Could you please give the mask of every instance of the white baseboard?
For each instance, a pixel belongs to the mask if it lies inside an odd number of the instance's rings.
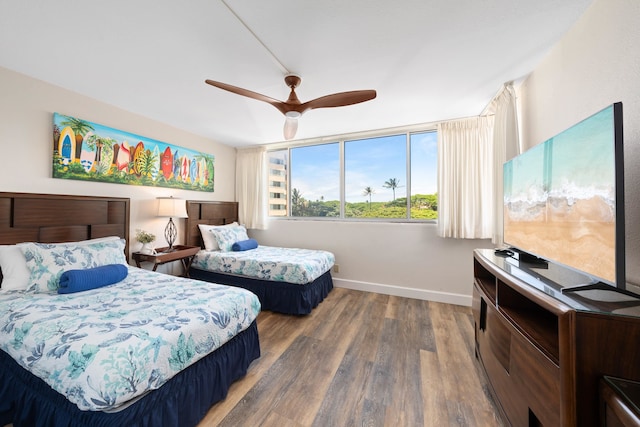
[[[471,306],[472,302],[472,296],[459,294],[403,287],[398,286],[341,279],[333,277],[334,286],[344,288],[356,290],[417,299],[466,306]]]

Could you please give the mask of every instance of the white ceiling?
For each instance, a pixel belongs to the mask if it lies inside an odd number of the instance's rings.
[[[478,115],[506,81],[524,78],[538,63],[551,46],[575,23],[593,0],[225,0],[115,0],[107,1],[67,0],[0,0],[0,62],[1,66],[173,126],[236,147],[282,141],[283,115],[266,103],[232,94],[205,84],[204,79],[217,80],[283,100],[289,95],[282,76],[288,71],[301,75],[302,83],[296,91],[302,102],[336,92],[365,89],[377,89],[378,98],[358,105],[309,111],[299,120],[298,139],[394,127]],[[236,17],[240,18],[274,55],[276,60]]]

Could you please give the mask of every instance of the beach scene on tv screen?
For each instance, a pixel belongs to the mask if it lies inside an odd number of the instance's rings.
[[[615,284],[615,165],[613,108],[607,108],[506,163],[504,169],[504,228],[505,242],[517,248],[551,261],[563,264]]]

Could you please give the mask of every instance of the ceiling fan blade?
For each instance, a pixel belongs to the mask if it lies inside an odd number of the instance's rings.
[[[294,89],[299,85],[301,80],[299,76],[292,74],[285,75],[285,82],[291,90],[289,97],[286,101],[281,101],[249,90],[224,83],[207,79],[206,83],[215,87],[243,96],[251,98],[271,104],[283,114],[286,118],[283,131],[285,139],[289,140],[294,138],[298,127],[298,119],[305,111],[313,109],[346,106],[364,102],[376,98],[377,94],[375,90],[362,90],[336,93],[314,99],[304,103],[300,102]]]
[[[284,136],[285,140],[290,140],[294,138],[297,131],[298,125],[298,118],[286,117],[284,127]]]
[[[336,107],[352,105],[374,99],[377,95],[376,90],[361,90],[357,91],[341,92],[317,98],[302,104],[295,110],[301,113],[311,109]]]
[[[289,109],[285,103],[276,99],[249,90],[224,83],[208,79],[204,81],[208,84],[221,89],[240,95],[258,100],[269,103],[278,109],[281,113],[285,114]]]

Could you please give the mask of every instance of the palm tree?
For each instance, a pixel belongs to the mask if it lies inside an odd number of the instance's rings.
[[[292,191],[291,199],[292,205],[297,205],[300,201],[302,199],[302,195],[300,191],[296,188],[293,188]]]
[[[396,198],[395,195],[395,189],[401,187],[399,184],[399,180],[395,178],[391,178],[383,184],[383,187],[392,189],[393,193],[393,200],[394,202]]]
[[[292,212],[291,210],[293,216],[302,216],[303,213],[302,210],[304,206],[304,199],[301,192],[297,188],[293,188],[291,195],[291,204]]]
[[[81,153],[82,143],[85,135],[89,132],[95,130],[89,122],[69,116],[63,115],[64,119],[60,124],[64,127],[68,126],[72,129],[75,134],[76,142],[76,150],[75,157],[79,158]]]
[[[364,195],[369,197],[369,211],[371,207],[371,200],[372,194],[376,193],[375,192],[373,188],[369,186],[365,187],[363,194]]]

